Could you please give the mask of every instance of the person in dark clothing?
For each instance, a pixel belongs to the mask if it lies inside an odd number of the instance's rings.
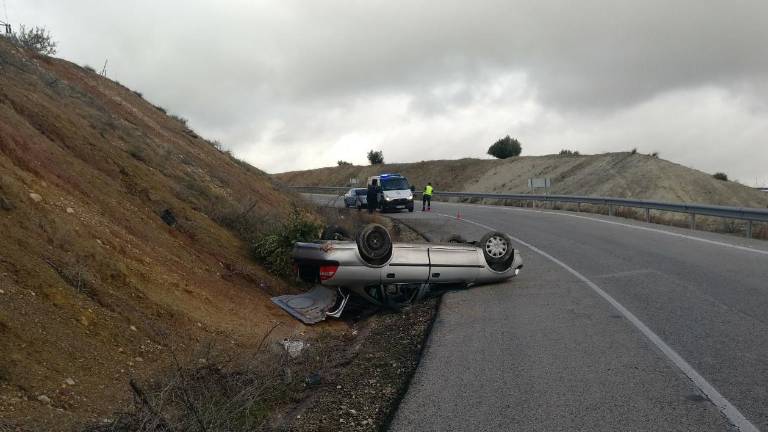
[[[379,190],[378,183],[377,179],[373,179],[368,187],[367,192],[367,207],[369,213],[373,213],[378,206],[378,196]]]

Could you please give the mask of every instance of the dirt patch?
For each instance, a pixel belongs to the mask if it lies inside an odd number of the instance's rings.
[[[284,420],[275,425],[275,430],[300,431],[370,431],[385,430],[397,407],[419,362],[425,341],[437,310],[438,298],[430,298],[403,311],[382,313],[372,317],[361,332],[368,332],[362,340],[353,344],[343,366],[327,377],[327,382],[298,407],[286,414]]]
[[[278,337],[306,330],[269,301],[270,295],[294,291],[293,283],[273,276],[250,258],[241,226],[259,227],[284,218],[301,199],[278,186],[264,173],[232,157],[118,83],[63,60],[40,56],[18,49],[0,37],[0,328],[0,416],[7,425],[45,431],[72,430],[132,406],[129,379],[148,380],[172,364],[167,353],[172,346],[182,360],[190,359],[206,340],[233,350],[247,349],[277,321],[285,322],[276,331]],[[161,333],[174,342],[171,346],[158,337]]]

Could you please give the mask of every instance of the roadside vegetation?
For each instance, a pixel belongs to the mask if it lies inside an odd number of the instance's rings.
[[[580,152],[567,149],[564,149],[559,152],[560,157],[561,156],[579,156],[580,154]]]
[[[292,260],[291,253],[295,242],[305,242],[317,240],[324,225],[317,220],[295,206],[285,221],[275,225],[266,232],[257,235],[251,249],[253,257],[270,271],[278,276],[286,277],[292,273]]]
[[[383,164],[384,162],[383,151],[379,150],[380,151],[370,150],[367,154],[367,158],[371,166],[372,165],[376,165]]]
[[[18,32],[13,32],[9,37],[12,42],[19,47],[29,50],[41,55],[51,56],[57,54],[57,43],[53,38],[49,31],[44,27],[37,26],[28,28],[22,24]]]
[[[487,154],[495,157],[499,159],[505,159],[521,155],[522,147],[518,140],[508,135],[498,140],[488,148]]]

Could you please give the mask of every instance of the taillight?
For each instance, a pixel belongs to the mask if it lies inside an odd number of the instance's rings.
[[[321,265],[319,271],[320,280],[323,281],[330,279],[334,277],[338,269],[338,265]]]
[[[299,268],[298,264],[294,262],[292,266],[293,272],[294,274],[298,275],[299,273]]]

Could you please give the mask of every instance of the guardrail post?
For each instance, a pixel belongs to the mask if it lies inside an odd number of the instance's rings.
[[[650,210],[649,208],[645,208],[644,210],[645,214],[645,222],[650,223],[651,221],[650,214]]]
[[[580,204],[582,203],[578,202],[577,201],[576,211],[579,212],[580,212]]]
[[[614,216],[614,208],[613,204],[609,204],[608,207],[609,212],[609,216]]]
[[[689,213],[689,217],[690,227],[691,230],[695,230],[696,228],[696,214],[694,213]]]
[[[753,222],[750,220],[747,221],[746,233],[746,237],[748,238],[752,238],[752,234]]]

